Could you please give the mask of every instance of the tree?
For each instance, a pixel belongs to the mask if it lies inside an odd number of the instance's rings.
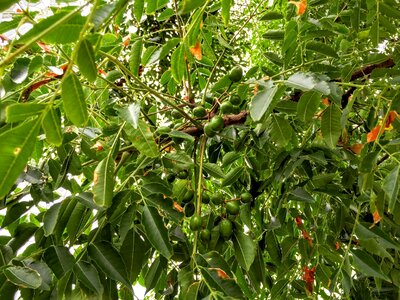
[[[397,86],[400,76],[398,35],[400,5],[394,0],[309,1],[187,0],[84,1],[83,6],[73,6],[71,1],[60,1],[45,14],[7,0],[0,3],[0,10],[15,9],[10,20],[0,23],[3,45],[1,50],[0,119],[0,196],[1,202],[0,299],[13,299],[16,292],[24,299],[132,299],[136,285],[145,286],[148,299],[286,299],[309,298],[396,299],[399,295],[400,278],[399,249],[400,208],[399,197],[399,92]],[[21,25],[30,22],[33,28],[23,33]]]

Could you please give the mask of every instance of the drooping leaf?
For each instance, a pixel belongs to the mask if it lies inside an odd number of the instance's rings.
[[[43,219],[43,225],[44,235],[47,236],[52,235],[56,227],[60,214],[61,203],[57,203],[53,205],[45,212]]]
[[[73,73],[72,73],[63,79],[61,89],[62,89],[61,94],[63,102],[65,112],[67,116],[76,126],[80,126],[84,125],[87,121],[89,117],[82,86],[77,76]]]
[[[128,280],[125,266],[123,261],[118,251],[108,242],[103,241],[95,243],[89,245],[88,252],[90,257],[100,268],[107,276],[124,284],[127,288],[131,289],[131,285]]]
[[[26,120],[29,117],[38,115],[42,113],[46,107],[46,105],[44,104],[30,103],[17,103],[7,106],[6,111],[6,120],[8,123],[12,123]]]
[[[82,75],[85,76],[88,81],[93,82],[96,80],[97,74],[97,68],[95,62],[95,55],[93,47],[91,43],[88,39],[85,39],[80,42],[78,46],[77,57],[77,64]]]
[[[232,297],[236,299],[244,299],[242,291],[233,278],[226,277],[226,273],[221,270],[222,269],[216,268],[211,268],[199,267],[201,273],[208,285],[214,288],[228,296]]]
[[[336,58],[338,58],[339,57],[335,50],[330,46],[324,43],[315,41],[311,41],[306,44],[306,49],[315,52],[320,53],[324,55],[329,56]]]
[[[140,23],[144,10],[144,5],[145,1],[143,0],[134,0],[133,6],[133,10],[135,18],[138,23]]]
[[[140,104],[138,103],[132,103],[125,107],[121,108],[119,111],[119,115],[122,119],[130,124],[135,129],[137,129],[139,120],[140,108]]]
[[[323,137],[328,146],[332,148],[336,146],[337,143],[342,131],[340,122],[341,118],[341,111],[335,104],[331,104],[330,106],[326,108],[322,117],[321,124],[321,129]]]
[[[93,183],[93,195],[94,193],[93,199],[96,204],[102,207],[109,207],[112,202],[114,186],[114,172],[115,166],[114,159],[111,155],[107,155],[107,157],[102,160],[97,166],[94,172]]]
[[[180,5],[178,9],[178,13],[182,15],[185,14],[186,14],[203,5],[206,1],[207,0],[183,0]]]
[[[300,187],[298,187],[290,193],[288,197],[288,200],[305,202],[310,203],[311,203],[315,202],[314,198],[306,191],[302,188]]]
[[[127,124],[124,129],[132,143],[135,148],[141,153],[149,157],[158,157],[159,153],[158,148],[150,128],[145,121],[138,119],[138,125],[137,129],[133,128],[130,124]]]
[[[60,12],[49,17],[45,19],[34,25],[33,28],[23,35],[16,42],[20,44],[24,44],[33,39],[36,39],[36,37],[51,26],[58,21],[63,20],[58,26],[56,26],[42,38],[42,42],[53,44],[65,44],[77,41],[79,39],[80,33],[86,20],[87,19],[79,14],[70,15],[72,16],[66,19],[63,17],[67,17],[68,13],[66,12]]]
[[[216,178],[224,178],[225,176],[224,172],[222,170],[217,164],[211,163],[204,163],[203,166],[203,168],[207,173]]]
[[[374,277],[389,281],[389,279],[387,275],[383,273],[380,267],[373,257],[369,255],[369,254],[362,250],[357,249],[355,250],[351,250],[351,252],[353,256],[353,261],[355,265],[355,267],[365,275]]]
[[[42,127],[45,133],[47,142],[56,146],[60,146],[62,143],[63,135],[61,129],[61,120],[60,116],[54,108],[50,108],[45,115],[42,121]]]
[[[96,294],[100,295],[102,293],[103,289],[103,288],[100,281],[99,275],[95,267],[91,264],[87,262],[83,261],[79,261],[73,268],[73,271],[78,280],[88,288],[93,291],[97,293]]]
[[[221,183],[221,186],[227,186],[231,185],[237,181],[242,174],[244,170],[244,168],[243,166],[239,166],[234,168],[230,171],[229,171],[223,179]]]
[[[179,84],[182,80],[184,76],[185,70],[184,46],[182,44],[176,48],[173,53],[171,59],[171,72],[172,76],[177,83]]]
[[[23,288],[27,288],[36,289],[40,287],[42,283],[42,279],[37,271],[27,267],[13,266],[10,267],[4,270],[4,274],[7,278],[9,280],[14,284],[18,286]]]
[[[221,0],[221,14],[224,21],[225,26],[228,26],[230,17],[230,12],[232,1],[233,0]]]
[[[163,158],[164,163],[167,167],[181,169],[186,169],[190,168],[193,164],[193,160],[190,156],[183,152],[179,152],[175,153],[167,153]]]
[[[273,85],[271,81],[268,87],[263,90],[256,95],[252,100],[250,106],[250,114],[252,118],[255,122],[260,121],[261,119],[264,115],[273,101],[275,95],[278,89],[278,87]]]
[[[321,99],[321,94],[315,91],[311,91],[305,93],[301,96],[297,106],[297,115],[300,120],[304,122],[310,122],[314,116],[319,106]]]
[[[142,269],[143,264],[145,263],[146,253],[149,247],[149,244],[143,240],[143,239],[134,229],[130,229],[126,235],[121,247],[121,255],[123,259],[126,266],[127,272],[128,277],[130,282],[135,282]]]
[[[134,75],[138,76],[141,62],[141,58],[143,46],[143,40],[141,39],[139,39],[133,43],[131,47],[130,57],[129,64],[130,70]],[[137,0],[135,0],[135,2],[136,4]]]
[[[173,255],[173,250],[169,240],[168,232],[161,217],[158,212],[156,208],[149,206],[145,206],[143,210],[142,217],[142,222],[147,237],[150,242],[162,255],[168,259]]]
[[[389,212],[393,212],[398,198],[399,186],[399,176],[400,166],[395,166],[391,171],[385,178],[382,183],[382,188],[386,195],[388,200],[388,208]]]
[[[9,191],[24,168],[28,160],[34,149],[31,145],[35,144],[37,135],[40,127],[40,117],[34,120],[26,122],[10,130],[4,132],[0,134],[0,198],[4,197]]]
[[[288,121],[282,117],[275,114],[271,114],[270,127],[270,135],[273,141],[277,143],[280,147],[285,147],[290,141],[293,135],[294,134],[293,129]]]
[[[51,246],[45,250],[43,257],[45,261],[50,268],[58,279],[61,279],[68,271],[72,269],[75,263],[75,259],[66,247],[60,246]]]
[[[286,82],[286,85],[293,88],[303,90],[303,91],[307,91],[311,90],[315,87],[316,83],[314,79],[309,75],[301,72],[299,72],[290,76]]]
[[[254,241],[250,237],[239,230],[237,231],[236,231],[233,237],[233,243],[235,252],[235,256],[240,266],[248,272],[255,258],[256,254],[256,249],[257,249]]]

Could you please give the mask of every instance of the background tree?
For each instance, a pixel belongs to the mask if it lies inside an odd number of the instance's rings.
[[[144,286],[150,299],[286,299],[309,298],[394,299],[399,297],[400,274],[399,251],[400,210],[399,197],[399,91],[399,4],[395,0],[309,1],[153,0],[83,1],[81,7],[70,1],[58,1],[44,13],[33,10],[38,1],[28,1],[28,6],[21,6],[14,0],[1,1],[0,10],[11,9],[16,12],[0,24],[3,47],[0,51],[0,196],[1,202],[0,299],[13,299],[16,294],[25,299],[132,299],[137,285]],[[24,32],[27,23],[32,29]]]

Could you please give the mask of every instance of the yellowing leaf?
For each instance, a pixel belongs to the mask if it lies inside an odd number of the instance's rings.
[[[288,2],[296,6],[297,10],[296,14],[300,16],[303,15],[305,13],[307,5],[307,1],[306,0],[302,0],[297,2],[295,1],[290,1]]]
[[[196,45],[192,47],[189,49],[191,53],[196,59],[200,61],[201,59],[202,61],[202,57],[201,46],[200,41],[197,41]]]

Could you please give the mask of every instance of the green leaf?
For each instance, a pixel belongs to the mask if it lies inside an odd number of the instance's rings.
[[[394,211],[398,196],[399,188],[399,174],[400,166],[395,166],[392,170],[385,178],[382,183],[382,188],[388,200],[388,209],[389,213]]]
[[[96,294],[100,295],[102,293],[103,289],[103,288],[100,281],[99,275],[95,267],[91,264],[87,262],[81,261],[80,261],[74,266],[73,271],[78,280],[88,288],[93,291],[97,293]]]
[[[264,115],[267,111],[273,101],[275,95],[278,90],[278,87],[273,85],[271,81],[269,82],[268,83],[268,87],[259,92],[252,100],[250,106],[250,115],[252,119],[256,122],[260,121]]]
[[[181,169],[187,169],[193,166],[193,161],[191,157],[185,153],[183,152],[179,152],[175,153],[168,153],[164,155],[163,160],[163,161],[166,166],[167,167]]]
[[[135,129],[137,129],[139,120],[140,110],[140,104],[138,103],[132,103],[125,107],[124,107],[118,110],[118,113],[121,118],[128,123]]]
[[[225,27],[229,25],[230,14],[231,4],[232,4],[232,0],[221,0],[221,15],[223,19]]]
[[[94,172],[93,183],[93,192],[94,196],[93,199],[96,204],[102,207],[109,207],[112,202],[114,186],[114,171],[115,167],[114,162],[114,158],[110,154],[100,162],[97,166]]]
[[[88,39],[84,39],[79,43],[77,53],[77,64],[81,73],[88,81],[93,82],[96,80],[97,76],[97,68],[95,62],[95,55],[93,47],[91,43]]]
[[[0,12],[4,11],[10,7],[14,4],[18,3],[18,0],[2,0],[0,3]]]
[[[310,122],[314,116],[320,104],[322,95],[320,93],[313,91],[309,91],[311,92],[306,92],[302,94],[298,103],[297,108],[297,115],[300,120],[304,122]]]
[[[143,0],[134,0],[132,11],[133,11],[135,18],[138,23],[140,23],[144,10],[144,5],[145,1]]]
[[[8,105],[6,109],[6,122],[11,123],[22,121],[23,121],[32,116],[35,116],[42,113],[46,107],[46,105],[44,104],[28,103],[17,103],[9,105]]]
[[[263,36],[264,38],[272,40],[283,40],[285,35],[285,32],[282,30],[268,30]]]
[[[181,45],[176,48],[171,57],[171,73],[175,81],[179,84],[182,80],[184,76],[185,70],[184,47],[182,43]]]
[[[292,139],[293,133],[294,135],[293,129],[288,121],[284,118],[275,114],[271,114],[270,127],[270,131],[269,133],[271,137],[271,139],[281,147],[285,147],[290,141]]]
[[[225,175],[221,168],[216,164],[212,163],[204,163],[203,166],[203,168],[207,173],[216,178],[225,178]]]
[[[45,212],[43,219],[43,225],[44,235],[47,236],[52,235],[56,227],[60,214],[61,203],[57,203],[53,205]]]
[[[124,129],[133,145],[140,153],[145,155],[149,157],[158,157],[159,153],[158,148],[150,128],[145,121],[138,119],[138,125],[137,129],[133,128],[129,123],[124,128]]]
[[[120,252],[127,270],[128,277],[130,282],[135,282],[140,273],[145,262],[146,257],[146,253],[149,248],[148,243],[143,240],[143,239],[134,229],[130,229],[126,235],[124,240],[122,244]]]
[[[206,284],[210,286],[225,294],[227,296],[233,297],[235,299],[244,299],[242,291],[233,278],[221,278],[217,268],[206,268],[200,266],[199,268],[204,279],[208,283]]]
[[[17,220],[32,207],[33,203],[34,202],[30,201],[28,202],[22,202],[16,203],[7,207],[7,211],[5,215],[1,226],[5,227],[11,224]]]
[[[130,71],[136,76],[138,76],[141,62],[141,58],[143,46],[143,40],[140,38],[132,44],[131,48],[129,64]],[[135,0],[135,4],[137,1]]]
[[[57,146],[61,146],[63,138],[63,135],[61,129],[61,120],[60,116],[54,108],[50,108],[45,115],[42,121],[42,127],[44,131],[46,136],[46,140],[51,144]]]
[[[169,241],[168,232],[161,217],[158,212],[156,208],[149,206],[144,206],[142,217],[142,222],[147,237],[150,242],[154,247],[157,250],[165,257],[168,259],[172,257],[173,253],[172,247]]]
[[[2,34],[9,31],[17,28],[19,23],[21,22],[22,16],[14,16],[12,20],[8,21],[2,21],[0,24],[0,34]],[[1,7],[0,9],[1,12]],[[13,1],[15,0],[11,0]],[[16,0],[15,2],[17,2]],[[0,5],[1,6],[1,3]]]
[[[315,41],[311,41],[306,44],[306,49],[315,52],[320,53],[324,55],[334,57],[332,58],[337,58],[339,57],[336,51],[330,46],[324,43]]]
[[[184,132],[176,130],[173,130],[168,133],[168,135],[172,138],[176,138],[185,140],[190,142],[194,142],[194,137]]]
[[[42,42],[53,44],[65,44],[74,42],[79,39],[80,33],[86,20],[86,18],[78,14],[75,14],[63,22],[41,38]],[[57,21],[61,19],[66,16],[70,12],[61,12],[42,20],[38,23],[33,26],[33,28],[23,35],[17,41],[18,44],[24,44],[33,39],[37,39],[38,35],[47,29]]]
[[[288,197],[288,200],[304,202],[308,203],[312,203],[315,202],[314,198],[306,191],[302,188],[300,187],[298,187],[290,193]]]
[[[257,249],[254,241],[247,235],[246,235],[239,230],[237,230],[234,235],[232,241],[233,239],[233,243],[235,252],[235,256],[240,266],[248,272],[255,258]]]
[[[380,267],[376,261],[375,262],[374,258],[367,253],[365,251],[356,249],[357,250],[350,250],[353,255],[353,261],[356,268],[365,275],[378,278],[389,281],[389,278],[382,271]]]
[[[222,187],[231,185],[237,181],[238,179],[242,174],[244,170],[244,166],[239,166],[234,168],[226,174],[225,178],[222,180],[221,185]]]
[[[340,122],[341,120],[341,110],[333,103],[328,107],[327,107],[323,114],[321,122],[321,129],[323,137],[327,144],[331,148],[335,147],[337,143],[342,131]]]
[[[207,0],[183,0],[180,4],[178,11],[178,14],[182,14],[180,15],[186,14],[199,7],[203,5],[206,1]]]
[[[40,126],[40,117],[34,120],[26,122],[10,130],[4,132],[0,134],[0,198],[3,198],[10,190],[20,174],[23,170],[28,160],[34,149],[33,145],[35,145],[36,139]]]
[[[89,245],[88,250],[89,256],[109,278],[116,280],[124,284],[127,288],[131,289],[131,285],[127,279],[127,277],[125,265],[119,253],[113,246],[111,243],[103,241],[104,242],[97,242]]]
[[[60,246],[51,246],[45,250],[43,257],[45,261],[50,268],[58,279],[61,279],[68,271],[72,269],[75,263],[75,260],[66,247]]]
[[[146,290],[148,291],[154,288],[159,280],[162,278],[162,273],[167,267],[167,261],[164,257],[160,256],[158,256],[153,262],[150,267],[146,273],[145,278],[144,277],[145,281]]]
[[[42,283],[42,279],[37,271],[30,268],[17,266],[12,266],[4,270],[4,274],[7,278],[10,281],[14,284],[22,288],[25,288],[36,289],[40,287]]]
[[[286,82],[286,85],[293,88],[303,90],[303,91],[307,91],[312,90],[315,86],[316,82],[315,81],[310,75],[300,72],[299,72],[290,76]]]
[[[81,84],[77,76],[73,73],[64,78],[61,85],[61,94],[63,102],[65,112],[67,116],[75,126],[81,126],[85,124],[88,120],[88,114],[87,107],[85,102],[85,98]]]
[[[274,11],[269,11],[260,18],[260,21],[265,21],[281,19],[283,18],[283,16],[280,12]]]

